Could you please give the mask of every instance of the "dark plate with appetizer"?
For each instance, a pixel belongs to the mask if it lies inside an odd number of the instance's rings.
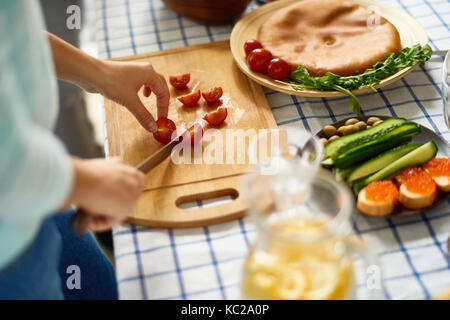
[[[344,180],[352,190],[356,198],[358,211],[369,216],[380,217],[395,215],[406,215],[424,211],[436,206],[449,197],[450,189],[450,146],[446,140],[431,130],[415,122],[402,118],[379,116],[360,116],[342,120],[326,126],[316,134],[324,145],[325,157],[321,164],[332,171],[338,180]]]

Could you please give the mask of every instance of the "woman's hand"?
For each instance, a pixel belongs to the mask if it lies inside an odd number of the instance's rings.
[[[132,211],[136,201],[141,194],[144,184],[145,175],[136,169],[123,163],[119,158],[84,160],[72,158],[75,175],[75,181],[71,193],[64,206],[72,204],[82,208],[93,218],[88,228],[94,231],[105,231],[124,220]]]
[[[89,92],[94,93],[100,93],[106,97],[126,107],[146,130],[153,132],[157,130],[157,128],[154,118],[140,100],[137,94],[142,87],[147,85],[157,97],[157,114],[158,118],[167,117],[169,102],[169,90],[164,77],[155,71],[150,63],[102,61],[90,56],[54,35],[47,33],[53,56],[57,76],[60,80],[64,80],[75,84]]]
[[[123,62],[103,61],[103,73],[102,82],[97,85],[98,90],[103,96],[124,106],[130,111],[144,128],[152,132],[156,132],[157,128],[154,118],[142,103],[137,93],[143,86],[148,86],[156,96],[157,108],[157,118],[167,117],[168,113],[169,99],[169,90],[164,77],[155,71],[150,63]]]

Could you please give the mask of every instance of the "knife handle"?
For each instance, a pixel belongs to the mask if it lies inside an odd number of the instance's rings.
[[[75,213],[71,216],[70,222],[70,226],[73,232],[77,234],[77,235],[81,235],[85,233],[88,229],[88,227],[92,219],[86,212],[86,211],[81,208],[78,208]]]

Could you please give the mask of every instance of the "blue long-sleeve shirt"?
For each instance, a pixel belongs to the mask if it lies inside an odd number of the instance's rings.
[[[64,147],[52,133],[58,110],[57,101],[57,89],[50,49],[45,36],[42,15],[38,3],[34,0],[1,0],[0,5],[0,269],[18,257],[31,244],[44,218],[58,209],[70,191],[73,178],[72,168]]]

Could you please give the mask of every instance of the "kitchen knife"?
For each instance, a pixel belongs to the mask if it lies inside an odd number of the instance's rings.
[[[179,135],[157,151],[145,159],[136,166],[136,170],[137,169],[144,173],[148,172],[155,167],[160,163],[166,159],[171,154],[172,150],[177,144],[181,142],[184,136],[188,130],[186,130],[180,135]],[[89,224],[92,220],[92,217],[87,214],[84,209],[78,208],[71,218],[70,223],[70,227],[75,233],[80,235],[86,232]]]

